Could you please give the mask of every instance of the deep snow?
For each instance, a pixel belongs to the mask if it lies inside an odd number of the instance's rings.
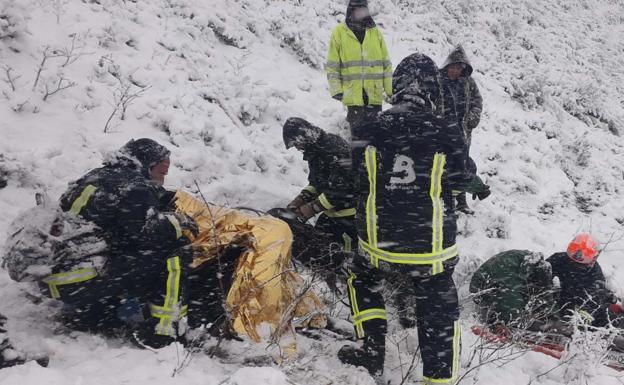
[[[222,204],[266,209],[284,204],[306,184],[306,164],[295,150],[286,151],[281,142],[281,123],[290,116],[301,116],[332,132],[346,135],[345,109],[329,97],[322,68],[331,28],[344,17],[345,1],[324,0],[270,1],[236,0],[0,0],[0,20],[0,88],[0,177],[9,184],[0,190],[0,243],[4,242],[7,227],[19,212],[34,205],[34,192],[43,191],[56,200],[69,182],[100,163],[106,152],[117,148],[131,138],[149,136],[172,149],[172,168],[166,185],[196,192],[195,180],[209,200]],[[472,155],[493,193],[487,201],[472,203],[477,215],[459,218],[461,262],[455,275],[467,309],[466,283],[478,262],[504,249],[525,248],[549,254],[563,249],[576,231],[589,230],[610,243],[600,260],[612,288],[624,297],[623,233],[624,215],[624,160],[621,136],[624,130],[624,76],[620,68],[624,58],[624,5],[620,0],[448,1],[399,0],[371,2],[371,9],[384,34],[394,65],[414,50],[430,55],[440,65],[455,43],[463,43],[471,59],[484,100],[482,123],[473,135]],[[0,312],[8,316],[12,337],[23,350],[51,354],[50,368],[44,369],[33,363],[0,371],[0,384],[355,384],[374,384],[363,370],[340,365],[334,355],[343,342],[298,337],[300,358],[295,362],[256,368],[244,363],[241,357],[263,355],[266,345],[226,344],[227,359],[197,355],[179,375],[171,376],[184,354],[176,345],[157,352],[135,350],[117,341],[76,333],[70,336],[53,333],[52,317],[24,299],[21,286],[2,274]],[[528,353],[502,366],[502,360],[480,366],[470,359],[477,339],[469,334],[469,313],[463,312],[464,341],[462,372],[471,370],[462,383],[483,384],[621,384],[623,375],[595,363],[596,357],[581,354],[564,364],[537,353]],[[414,330],[402,331],[392,319],[394,343],[388,342],[387,376],[400,384],[401,364],[409,361],[417,344]],[[127,109],[124,121],[118,112],[103,131],[119,97],[127,88],[126,97],[141,91]],[[61,78],[61,86],[75,85],[43,99],[47,88],[53,90]],[[49,56],[34,87],[45,49]],[[348,311],[343,306],[332,311],[346,319]],[[420,374],[417,369],[411,379],[419,382]]]

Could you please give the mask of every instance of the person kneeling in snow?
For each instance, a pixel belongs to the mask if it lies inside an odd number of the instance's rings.
[[[19,281],[36,281],[45,295],[62,302],[61,321],[72,329],[114,335],[129,329],[123,315],[137,300],[144,314],[135,314],[136,323],[130,325],[132,339],[139,344],[158,348],[173,342],[177,334],[177,324],[187,311],[185,298],[188,267],[192,260],[192,252],[187,234],[196,230],[194,221],[181,213],[160,211],[159,189],[169,168],[169,150],[152,140],[144,138],[130,141],[108,158],[102,167],[93,170],[71,184],[60,200],[60,207],[52,210],[39,206],[17,219],[17,230],[10,236],[4,262],[12,279]]]
[[[287,222],[294,233],[294,241],[293,251],[295,258],[310,267],[323,269],[329,285],[335,285],[335,272],[342,264],[347,253],[351,252],[356,238],[355,221],[355,204],[353,195],[345,197],[341,192],[353,189],[354,178],[350,166],[350,145],[338,135],[327,133],[302,118],[288,118],[283,127],[283,140],[287,149],[294,148],[302,152],[309,168],[308,185],[284,208],[271,209],[269,213]],[[309,220],[320,213],[313,228],[306,224]]]
[[[470,291],[477,306],[477,313],[482,323],[495,330],[505,327],[515,327],[523,329],[538,329],[545,325],[554,315],[552,292],[552,274],[550,265],[545,261],[542,254],[524,250],[510,250],[496,254],[479,267],[475,273],[470,283]]]
[[[566,252],[555,253],[546,260],[542,259],[541,254],[528,251],[512,250],[497,254],[484,263],[473,276],[470,285],[481,321],[490,327],[507,326],[571,334],[572,330],[569,325],[575,315],[579,315],[584,324],[596,327],[604,327],[616,320],[618,314],[622,314],[622,308],[616,297],[606,286],[606,280],[596,259],[599,254],[598,243],[591,235],[584,233],[576,236],[569,244]],[[553,277],[559,279],[559,289],[553,286]]]

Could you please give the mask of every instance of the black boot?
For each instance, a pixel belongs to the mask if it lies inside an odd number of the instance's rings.
[[[371,376],[379,378],[383,375],[383,371],[385,358],[385,337],[381,338],[378,336],[368,336],[364,338],[364,343],[362,348],[355,347],[351,345],[346,345],[341,348],[338,353],[338,357],[341,362],[355,366],[363,366],[371,375]]]
[[[457,194],[456,200],[457,204],[456,206],[456,210],[464,213],[468,215],[473,215],[474,211],[468,207],[467,201],[466,194],[467,193],[463,192],[458,195]]]

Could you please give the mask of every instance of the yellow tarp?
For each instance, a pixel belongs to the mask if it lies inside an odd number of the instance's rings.
[[[259,328],[263,322],[272,326],[272,340],[292,333],[292,321],[295,317],[306,320],[299,326],[326,327],[326,318],[323,311],[324,306],[316,295],[305,287],[303,279],[291,269],[291,256],[292,232],[286,223],[270,216],[259,216],[238,210],[207,204],[182,191],[176,193],[177,209],[195,219],[200,229],[199,235],[193,240],[193,244],[200,252],[195,258],[193,263],[196,267],[214,258],[220,250],[232,243],[245,244],[249,246],[248,250],[240,256],[232,285],[227,297],[227,305],[231,312],[235,330],[241,334],[245,334],[258,343],[261,339]]]

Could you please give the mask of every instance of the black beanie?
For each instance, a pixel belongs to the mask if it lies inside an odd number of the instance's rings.
[[[141,138],[136,140],[131,140],[121,148],[121,152],[129,156],[137,159],[141,164],[143,169],[148,170],[154,165],[166,159],[170,154],[169,150],[152,139],[146,138]]]

